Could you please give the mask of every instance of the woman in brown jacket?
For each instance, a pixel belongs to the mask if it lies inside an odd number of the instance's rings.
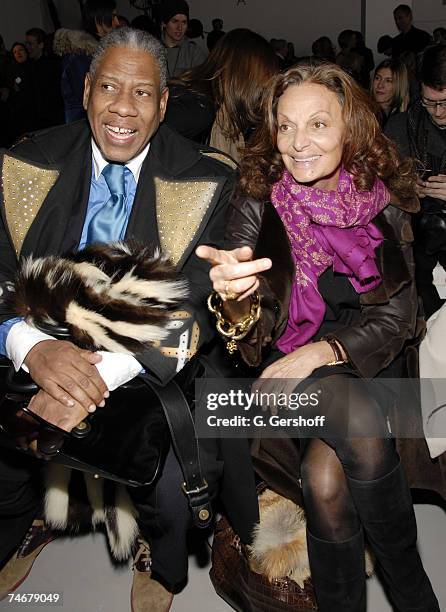
[[[416,549],[416,524],[408,485],[388,424],[395,396],[383,379],[403,377],[407,350],[417,335],[417,298],[414,286],[409,212],[416,211],[415,180],[410,163],[400,163],[392,144],[382,135],[366,95],[340,68],[329,64],[302,64],[275,78],[265,100],[264,125],[250,144],[242,161],[238,196],[234,201],[228,228],[227,252],[201,246],[197,252],[213,264],[210,274],[217,295],[213,302],[228,322],[225,328],[240,330],[248,312],[255,313],[256,291],[260,294],[262,313],[259,321],[248,320],[249,331],[237,346],[248,364],[266,366],[257,385],[263,390],[281,392],[290,388],[285,379],[305,379],[298,390],[319,390],[326,419],[333,427],[317,438],[300,437],[298,445],[285,439],[269,441],[269,454],[285,457],[299,448],[301,474],[284,475],[290,481],[300,478],[307,519],[307,543],[312,576],[320,612],[359,612],[365,610],[364,536],[368,539],[383,573],[392,603],[400,611],[439,612],[439,606]],[[379,377],[381,382],[370,389],[362,380]],[[271,481],[281,479],[270,470]],[[348,436],[340,433],[348,426]]]

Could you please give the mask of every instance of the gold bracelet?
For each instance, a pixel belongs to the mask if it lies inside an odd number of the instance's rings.
[[[237,342],[245,337],[260,318],[261,310],[260,296],[256,290],[251,297],[251,305],[249,314],[242,320],[233,323],[224,318],[222,311],[222,306],[223,300],[217,292],[210,294],[207,301],[208,309],[215,315],[217,320],[216,325],[218,332],[226,338],[228,338],[226,345],[227,350],[231,354],[237,350]]]

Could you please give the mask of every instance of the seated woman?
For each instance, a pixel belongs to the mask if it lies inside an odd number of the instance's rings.
[[[233,322],[244,318],[250,309],[250,295],[259,290],[263,315],[237,347],[249,365],[268,364],[259,382],[280,390],[281,379],[316,379],[318,389],[331,392],[323,407],[331,417],[337,415],[362,437],[337,437],[261,440],[257,455],[267,446],[269,457],[298,457],[293,478],[297,490],[300,476],[307,519],[307,544],[314,587],[320,612],[359,612],[365,610],[364,537],[368,539],[380,567],[393,605],[400,611],[439,612],[439,606],[416,549],[417,531],[410,493],[402,465],[387,426],[388,393],[369,394],[351,380],[387,376],[402,377],[405,364],[405,347],[416,336],[417,300],[413,277],[409,212],[417,210],[414,175],[410,162],[400,162],[392,145],[382,134],[366,93],[341,69],[333,64],[301,64],[276,77],[265,99],[263,125],[245,151],[236,199],[229,220],[226,252],[202,246],[196,252],[213,264],[210,273],[215,291],[220,295],[223,316]],[[275,479],[274,488],[283,494],[280,473]],[[282,483],[290,481],[290,474],[283,473]]]
[[[409,86],[407,70],[405,64],[400,60],[385,60],[378,65],[375,71],[374,77],[371,86],[371,93],[374,100],[379,108],[379,113],[378,117],[381,125],[383,127],[391,114],[402,112],[408,109],[409,97]]]

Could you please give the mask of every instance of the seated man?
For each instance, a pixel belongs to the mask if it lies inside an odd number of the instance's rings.
[[[132,238],[147,246],[161,247],[189,281],[189,297],[184,306],[186,317],[169,335],[166,346],[146,348],[137,358],[123,354],[118,382],[110,373],[107,356],[80,349],[67,341],[55,340],[14,318],[4,303],[0,305],[0,353],[10,358],[17,369],[24,365],[40,388],[32,403],[32,411],[68,432],[105,401],[111,389],[123,383],[123,372],[127,372],[127,380],[137,375],[163,385],[180,375],[182,381],[194,376],[197,359],[219,351],[214,344],[214,329],[206,307],[206,296],[211,292],[207,265],[194,254],[197,244],[223,245],[226,208],[233,189],[234,173],[221,154],[180,137],[162,123],[168,98],[165,51],[159,42],[147,33],[124,28],[115,30],[101,40],[85,82],[84,104],[89,119],[37,133],[2,155],[2,221],[0,225],[0,283],[4,286],[14,279],[20,260],[26,257],[58,254],[93,243]],[[191,522],[187,500],[181,489],[183,477],[176,455],[171,450],[155,490],[129,490],[139,514],[141,534],[150,541],[151,564],[148,555],[138,555],[139,563],[135,568],[131,605],[134,612],[168,610],[173,596],[186,583],[187,565],[186,531]],[[39,510],[39,464],[12,451],[0,455],[0,562],[8,558]],[[224,469],[223,501],[230,500],[236,524],[239,514],[257,521],[257,504],[254,481],[247,448],[226,439],[201,453],[202,467],[212,489]],[[24,578],[38,552],[48,539],[37,521],[25,539],[19,555],[14,555],[4,568],[10,582],[2,585],[7,592],[17,586]],[[116,198],[117,188],[109,176],[119,174],[124,197]],[[242,525],[233,525],[247,542],[250,536]]]
[[[420,177],[418,183],[418,194],[420,198],[421,210],[416,220],[414,230],[415,237],[414,250],[417,289],[422,299],[427,319],[442,306],[442,301],[433,283],[433,271],[438,262],[446,269],[446,216],[444,210],[446,199],[446,45],[436,45],[427,48],[423,54],[420,67],[421,98],[404,113],[393,115],[386,124],[385,131],[388,137],[394,141],[401,156],[412,156],[420,166]]]

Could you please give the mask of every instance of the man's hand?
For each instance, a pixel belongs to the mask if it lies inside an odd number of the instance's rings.
[[[97,406],[104,406],[104,399],[109,396],[108,390],[95,365],[101,361],[101,356],[91,351],[80,349],[70,342],[58,340],[44,340],[35,345],[28,353],[24,361],[34,382],[54,400],[62,405],[73,409],[78,405],[86,412],[93,412]]]
[[[208,261],[212,267],[209,274],[210,278],[213,283],[213,289],[221,295],[222,299],[236,299],[241,301],[253,293],[259,286],[258,274],[270,268],[272,264],[271,260],[267,258],[252,261],[253,250],[249,247],[243,247],[235,249],[231,251],[219,250],[209,246],[201,245],[196,250],[197,256]],[[229,298],[229,294],[234,294],[235,298]]]
[[[69,432],[88,416],[88,412],[84,410],[80,404],[76,402],[73,407],[67,407],[63,404],[55,400],[48,394],[41,389],[31,400],[29,404],[29,410],[50,423],[68,432]]]
[[[438,174],[440,175],[430,176],[425,182],[420,179],[417,180],[417,192],[419,197],[422,198],[428,196],[445,201],[446,201],[446,175],[442,174]]]

